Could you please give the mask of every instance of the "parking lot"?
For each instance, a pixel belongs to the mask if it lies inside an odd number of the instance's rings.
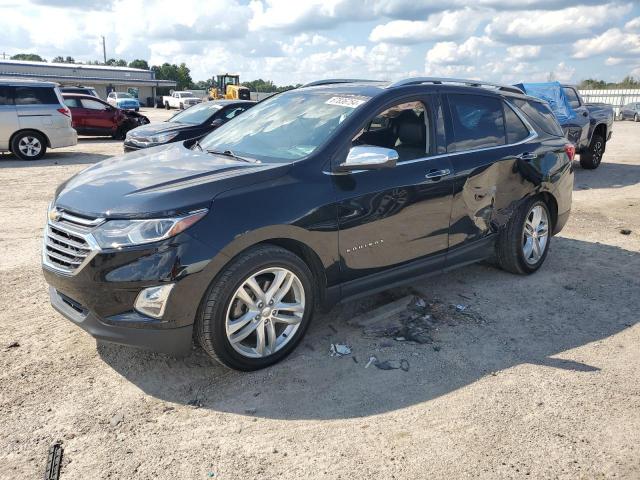
[[[122,141],[81,137],[77,146],[51,151],[43,161],[23,162],[8,154],[0,156],[0,293],[0,432],[0,478],[22,479],[42,477],[49,445],[61,439],[65,450],[61,479],[116,478],[272,479],[277,478],[385,479],[396,478],[639,478],[640,457],[640,123],[617,121],[601,167],[589,172],[577,166],[571,219],[560,235],[552,240],[549,257],[540,271],[531,277],[513,276],[484,263],[342,305],[316,316],[302,344],[282,364],[254,373],[241,373],[221,368],[196,347],[188,358],[178,359],[112,345],[101,345],[51,308],[40,265],[40,245],[47,206],[58,184],[87,166],[122,152]],[[410,294],[442,306],[428,333],[431,340],[423,344],[372,336],[347,323],[353,316]],[[370,356],[409,367],[387,370],[367,366]],[[331,343],[350,344],[352,354],[338,358],[328,355]],[[176,111],[143,109],[153,122],[165,119]]]

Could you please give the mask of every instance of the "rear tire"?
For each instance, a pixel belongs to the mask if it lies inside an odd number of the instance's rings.
[[[537,197],[533,197],[522,204],[518,209],[505,227],[499,234],[496,246],[496,257],[498,265],[504,270],[517,274],[531,274],[538,270],[544,262],[548,253],[552,229],[550,213],[546,203]]]
[[[195,329],[197,340],[208,355],[229,368],[244,371],[252,371],[267,367],[281,360],[289,354],[301,340],[312,318],[315,302],[315,293],[312,273],[304,262],[297,256],[289,251],[275,246],[266,245],[253,248],[241,254],[226,267],[211,284],[201,303],[196,321]],[[271,291],[270,287],[275,285],[282,286]],[[260,288],[260,292],[255,291],[256,285]]]
[[[170,109],[170,106],[168,102],[165,102],[165,109],[168,110]]]
[[[636,113],[634,116],[634,122],[640,122],[640,116]]]
[[[600,165],[605,149],[605,140],[600,134],[594,134],[587,150],[580,154],[580,165],[585,169],[596,169]]]
[[[19,159],[28,161],[41,159],[46,153],[47,146],[45,137],[40,133],[26,131],[28,132],[21,132],[14,136],[11,142],[11,150]]]

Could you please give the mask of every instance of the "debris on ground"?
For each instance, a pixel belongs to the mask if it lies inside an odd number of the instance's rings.
[[[15,341],[6,346],[7,349],[20,347],[20,346],[19,342]]]
[[[203,405],[202,401],[200,399],[196,398],[193,399],[188,401],[186,405],[191,406],[197,408],[201,408]]]
[[[123,414],[122,413],[118,413],[114,415],[113,415],[110,420],[110,424],[113,428],[114,427],[118,425],[123,422],[124,418]]]
[[[405,358],[400,360],[389,360],[381,362],[377,361],[373,363],[378,369],[385,370],[393,370],[400,369],[404,371],[404,372],[408,372],[410,367],[408,362]]]
[[[60,473],[62,462],[63,451],[62,442],[55,442],[50,448],[48,454],[46,469],[44,479],[47,480],[58,480],[60,476]]]
[[[429,301],[418,295],[409,295],[352,318],[348,323],[353,326],[362,328],[364,336],[375,337],[390,337],[397,341],[406,341],[422,344],[433,343],[433,332],[443,325],[454,325],[456,321],[462,320],[462,316],[480,321],[483,319],[466,304],[454,304],[450,306],[438,300]]]
[[[371,365],[377,362],[377,358],[374,356],[370,356],[369,361],[367,363],[364,368],[368,368]]]
[[[332,343],[330,347],[330,356],[335,357],[339,357],[349,355],[352,353],[351,347],[345,344],[334,344]]]
[[[621,229],[620,232],[621,234],[625,235],[629,235],[633,232],[629,229]]]

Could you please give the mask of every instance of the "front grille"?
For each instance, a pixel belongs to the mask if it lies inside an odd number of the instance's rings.
[[[94,249],[89,241],[89,232],[104,221],[101,217],[97,219],[79,216],[64,212],[59,212],[60,216],[55,220],[48,221],[44,237],[43,254],[43,261],[49,266],[64,273],[74,273],[84,262]]]

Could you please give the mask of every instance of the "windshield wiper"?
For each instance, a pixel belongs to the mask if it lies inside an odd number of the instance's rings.
[[[211,149],[212,150],[207,150],[207,153],[226,156],[242,161],[249,163],[262,163],[258,160],[239,156],[230,150],[219,151]]]
[[[203,151],[203,149],[198,140],[197,139],[193,145],[193,147],[197,147],[200,151]]]

